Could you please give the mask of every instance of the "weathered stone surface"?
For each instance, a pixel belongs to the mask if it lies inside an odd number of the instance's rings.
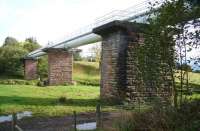
[[[46,50],[48,57],[48,73],[49,85],[55,85],[70,84],[72,83],[72,75],[73,61],[73,57],[72,52],[69,52],[62,49],[48,49],[50,50]]]
[[[38,75],[37,77],[37,60],[33,59],[27,59],[29,58],[25,59],[24,60],[24,67],[25,65],[24,72],[24,76],[26,80],[32,80],[37,79]]]
[[[139,29],[141,24],[125,22],[115,21],[117,22],[112,22],[97,28],[93,30],[93,32],[102,36],[102,46],[101,69],[101,85],[100,94],[102,99],[120,101],[136,102],[141,101],[148,101],[155,98],[161,98],[164,102],[166,99],[170,99],[171,93],[171,79],[166,80],[162,87],[159,90],[154,87],[154,81],[149,80],[149,82],[146,81],[144,82],[141,76],[141,71],[140,73],[137,52],[137,47],[144,44],[144,39],[141,28]],[[149,85],[145,85],[144,83],[149,83]],[[140,27],[143,28],[144,24]],[[168,78],[167,77],[162,78]]]

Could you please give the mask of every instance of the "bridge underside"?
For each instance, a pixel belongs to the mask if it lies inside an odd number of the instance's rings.
[[[146,25],[119,21],[115,21],[93,29],[93,33],[100,35],[102,38],[102,44],[101,69],[101,80],[100,84],[101,86],[100,91],[101,99],[102,99],[120,102],[125,100],[130,102],[135,101],[145,101],[152,97],[159,97],[162,101],[170,100],[170,96],[172,95],[171,82],[167,80],[163,89],[157,90],[151,86],[146,87],[142,86],[142,81],[139,76],[137,56],[137,47],[144,43],[143,33],[143,29]],[[72,83],[72,53],[63,50],[53,49],[47,49],[49,68],[49,85],[57,85],[67,83]],[[28,76],[28,75],[37,72],[28,73],[30,74],[25,73],[25,78],[35,78],[35,75]],[[25,72],[27,72],[28,68],[25,68]],[[25,67],[30,65],[27,64]]]

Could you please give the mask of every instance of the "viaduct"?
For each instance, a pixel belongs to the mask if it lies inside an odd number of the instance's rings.
[[[143,33],[143,29],[145,25],[146,20],[149,13],[147,1],[127,9],[119,11],[115,11],[97,19],[95,23],[91,25],[86,27],[82,30],[66,37],[65,40],[57,41],[52,44],[29,53],[25,59],[25,79],[29,80],[33,79],[37,79],[37,60],[40,56],[44,55],[48,55],[48,75],[49,85],[59,85],[65,83],[72,83],[73,52],[75,48],[84,45],[97,42],[102,41],[102,47],[101,66],[100,64],[101,72],[100,91],[100,95],[102,99],[110,99],[121,100],[126,99],[129,101],[136,101],[139,99],[145,100],[153,96],[157,96],[162,98],[167,99],[171,96],[171,90],[170,81],[166,81],[162,90],[157,90],[150,86],[142,90],[139,88],[138,83],[137,76],[138,72],[136,64],[137,64],[137,60],[131,56],[136,55],[135,50],[137,46],[144,43]]]

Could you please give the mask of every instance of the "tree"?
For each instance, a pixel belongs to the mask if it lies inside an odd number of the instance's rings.
[[[95,44],[91,47],[91,49],[90,50],[93,56],[94,58],[95,56],[95,61],[98,62],[100,62],[101,54],[101,44],[99,43]]]
[[[19,43],[15,38],[11,37],[6,37],[5,41],[4,42],[3,46],[6,46],[15,45]]]
[[[80,51],[76,51],[74,52],[73,53],[73,57],[74,61],[81,61],[82,59],[81,54],[80,56]]]
[[[41,47],[38,43],[36,39],[32,37],[29,37],[31,38],[27,38],[24,42],[22,42],[23,47],[30,52],[35,50]]]
[[[0,47],[0,74],[2,74],[12,76],[20,76],[22,77],[24,73],[23,62],[22,60],[29,52],[34,50],[40,47],[40,46],[34,38],[29,38],[27,39],[23,42],[18,42],[15,38],[11,37],[7,37],[2,47]]]
[[[181,65],[179,64],[177,68],[179,70],[183,69],[181,70],[192,72],[192,68],[189,64],[185,64],[185,63]]]
[[[170,78],[172,81],[174,96],[174,105],[177,106],[177,94],[178,96],[175,80],[176,68],[175,64],[178,60],[181,66],[179,77],[180,79],[180,87],[181,91],[180,96],[180,103],[182,103],[183,87],[188,89],[189,85],[189,78],[188,74],[189,68],[184,69],[182,65],[188,66],[189,57],[188,57],[187,53],[191,51],[196,47],[199,46],[199,37],[200,31],[198,30],[191,32],[189,28],[194,27],[199,28],[199,16],[200,18],[199,6],[195,5],[187,0],[173,0],[171,1],[165,0],[160,8],[154,8],[158,5],[155,3],[151,3],[151,11],[155,14],[149,16],[148,23],[149,21],[149,25],[145,33],[145,44],[140,47],[139,52],[139,56],[140,70],[142,73],[143,80],[147,86],[149,82],[157,88],[160,88],[165,81],[165,77],[164,79],[162,75],[167,76],[168,73],[171,74]]]
[[[47,78],[48,74],[48,57],[47,56],[43,56],[39,59],[38,60],[38,66],[37,64],[38,68],[37,67],[38,70],[37,71],[39,76],[41,80],[45,80],[43,79]]]
[[[0,48],[0,70],[1,74],[13,76],[23,76],[24,71],[23,70],[23,62],[21,60],[28,52],[20,46],[18,45],[14,45],[10,46],[5,46]]]

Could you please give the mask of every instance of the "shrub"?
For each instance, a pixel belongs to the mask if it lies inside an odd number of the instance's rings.
[[[37,86],[44,87],[45,86],[43,81],[38,81]]]
[[[155,106],[147,111],[141,112],[132,112],[132,113],[128,115],[126,114],[122,117],[127,119],[121,119],[121,121],[117,123],[117,128],[118,126],[119,131],[132,131],[143,130],[154,131],[158,130],[163,131],[165,130],[170,131],[195,131],[200,129],[200,102],[199,100],[195,100],[190,102],[188,101],[184,102],[179,108],[171,107],[173,106],[168,106],[164,108],[158,105]]]
[[[58,102],[61,103],[66,103],[67,102],[67,98],[64,96],[62,96],[58,98]]]
[[[0,84],[4,84],[13,85],[36,85],[37,81],[38,80],[33,80],[29,81],[27,80],[13,79],[2,79],[4,80],[0,80]]]

